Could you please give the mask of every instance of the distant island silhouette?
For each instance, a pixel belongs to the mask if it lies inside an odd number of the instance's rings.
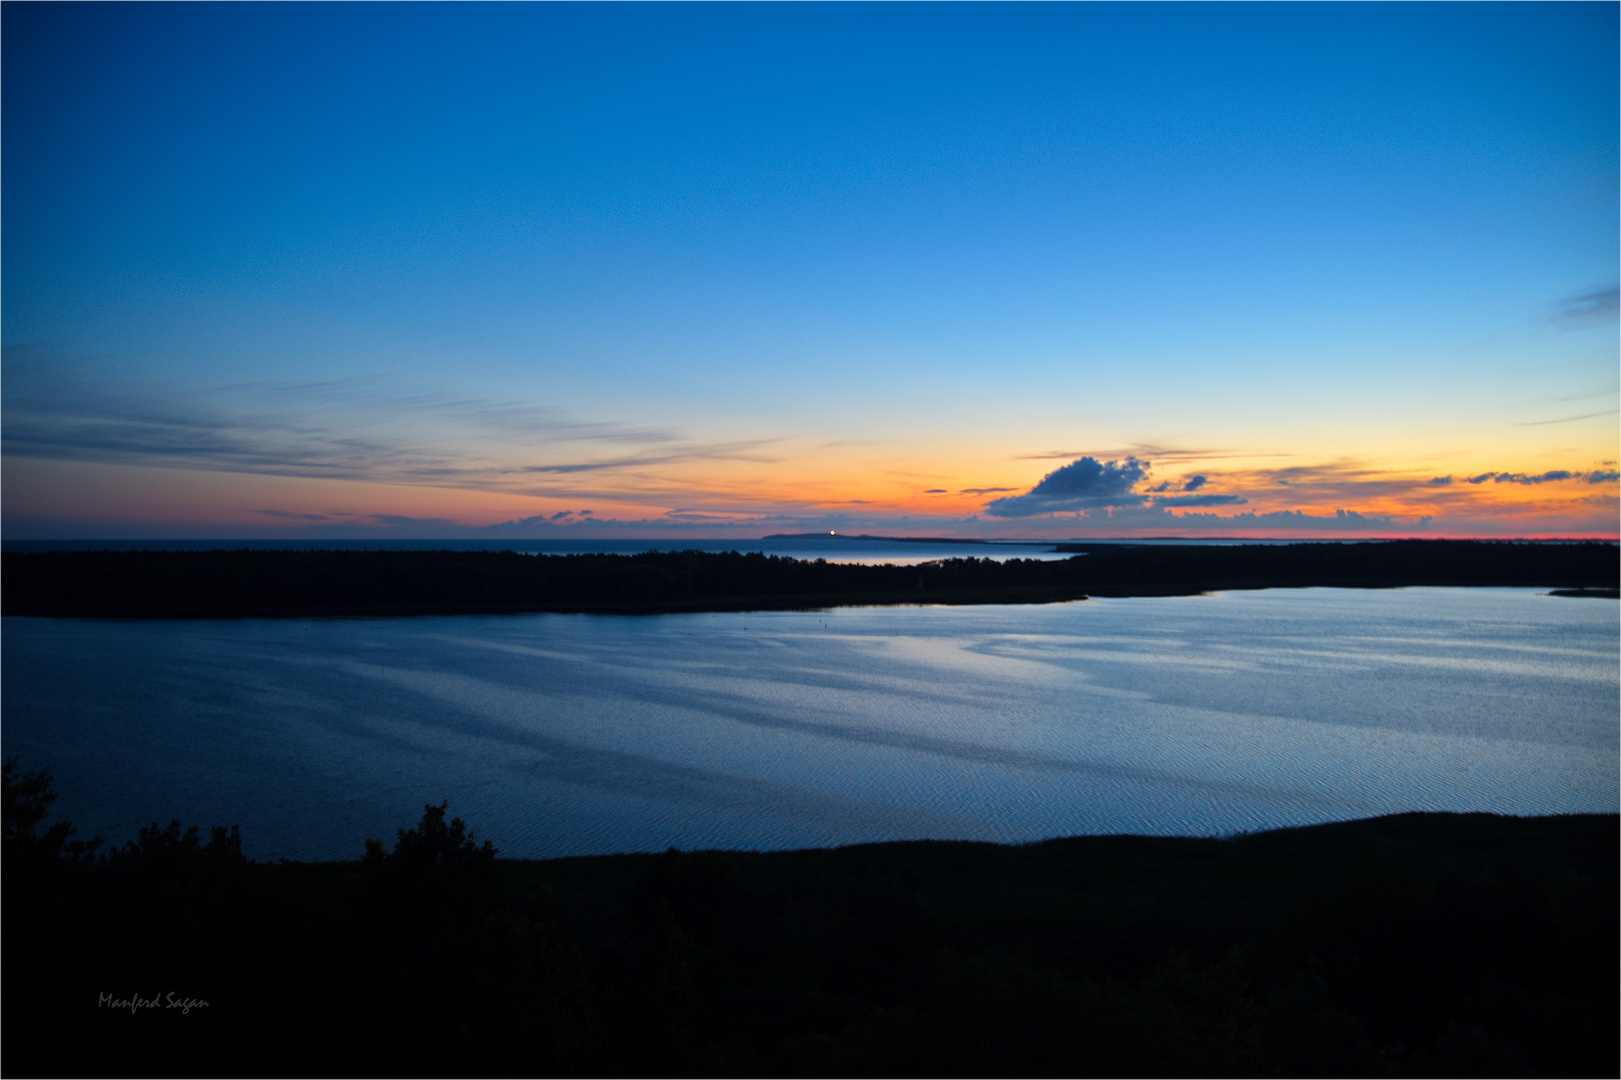
[[[508,551],[359,550],[9,551],[0,556],[5,583],[0,609],[6,615],[56,616],[187,617],[450,614],[537,611],[641,614],[665,612],[806,609],[853,605],[1041,603],[1108,597],[1186,595],[1218,590],[1282,587],[1523,586],[1556,589],[1561,595],[1606,596],[1621,584],[1616,544],[1414,540],[1382,542],[1227,545],[1095,545],[1064,560],[947,558],[912,566],[851,564],[733,552],[666,551],[631,554],[538,555]]]

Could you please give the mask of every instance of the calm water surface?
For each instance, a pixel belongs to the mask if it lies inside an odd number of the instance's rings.
[[[923,837],[1015,841],[1078,833],[1214,834],[1415,809],[1540,813],[1618,809],[1618,604],[1554,598],[1528,590],[1350,590],[1310,589],[1029,606],[874,608],[814,612],[623,617],[564,615],[165,622],[4,619],[4,752],[55,770],[61,810],[88,832],[122,840],[149,819],[241,824],[252,857],[355,858],[366,836],[388,837],[441,798],[510,856],[536,856],[695,847],[780,848]]]

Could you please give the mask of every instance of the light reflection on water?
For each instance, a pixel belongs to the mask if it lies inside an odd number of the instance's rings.
[[[148,819],[239,823],[254,857],[354,858],[365,836],[387,836],[441,798],[510,856],[707,847],[779,848],[919,837],[1015,840],[1098,832],[1212,834],[1415,809],[1513,812],[1615,811],[1618,797],[1618,607],[1613,601],[1556,599],[1527,590],[1347,590],[1313,589],[1023,606],[880,608],[630,617],[564,615],[160,622],[12,619],[4,620],[4,752],[56,771],[62,810],[89,832],[122,840]]]

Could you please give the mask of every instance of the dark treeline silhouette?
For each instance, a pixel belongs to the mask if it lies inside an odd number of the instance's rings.
[[[5,769],[3,1070],[9,1075],[870,1075],[1616,1076],[1618,818],[1413,814],[1214,840],[1092,836],[1023,846],[928,842],[761,854],[708,852],[524,861],[501,860],[438,804],[391,846],[370,840],[361,860],[341,864],[251,863],[234,831],[149,827],[120,849],[74,842],[65,823],[48,826],[49,778]]]
[[[1186,594],[1215,589],[1316,586],[1390,587],[1407,585],[1526,586],[1613,591],[1621,578],[1616,544],[1449,541],[1396,541],[1347,544],[1115,547],[1098,545],[1066,561],[954,558],[911,567],[839,564],[751,554],[688,551],[621,555],[544,555],[475,551],[96,551],[5,553],[3,611],[12,615],[169,617],[257,615],[277,616],[536,611],[636,612],[820,607],[846,604],[1036,602],[1103,596]]]

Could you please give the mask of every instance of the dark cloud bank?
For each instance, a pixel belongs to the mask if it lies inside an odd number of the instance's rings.
[[[1307,514],[1301,511],[1245,512],[1223,517],[1208,513],[1170,515],[1168,511],[1243,505],[1248,500],[1240,494],[1208,492],[1209,478],[1200,474],[1188,476],[1178,488],[1170,481],[1148,484],[1152,463],[1133,456],[1102,462],[1088,455],[1051,472],[1026,493],[994,499],[984,506],[987,517],[1017,519],[1071,512],[1107,511],[1118,524],[1138,518],[1241,528],[1264,527],[1387,528],[1398,524],[1389,517],[1367,517],[1355,511],[1337,509],[1332,517]],[[1621,476],[1615,468],[1587,471],[1551,470],[1538,474],[1491,472],[1460,478],[1444,476],[1413,484],[1417,487],[1494,483],[1533,485],[1560,482],[1600,484],[1616,482]],[[1421,517],[1415,524],[1424,525],[1430,519]]]
[[[1048,474],[1026,494],[995,499],[985,506],[986,515],[1003,518],[1024,518],[1059,512],[1139,507],[1209,507],[1244,504],[1247,500],[1237,495],[1212,493],[1192,494],[1207,486],[1208,478],[1202,475],[1190,476],[1179,490],[1182,494],[1164,494],[1174,489],[1168,481],[1136,491],[1137,485],[1147,482],[1151,465],[1131,455],[1120,461],[1100,462],[1091,456],[1085,456]]]
[[[1621,472],[1612,469],[1587,471],[1552,470],[1539,474],[1531,474],[1500,472],[1488,472],[1469,477],[1459,478],[1463,484],[1480,485],[1488,482],[1524,485],[1538,485],[1550,482],[1577,481],[1595,484],[1614,482],[1621,478]],[[1442,486],[1454,484],[1454,476],[1435,477],[1427,483],[1433,486]]]

